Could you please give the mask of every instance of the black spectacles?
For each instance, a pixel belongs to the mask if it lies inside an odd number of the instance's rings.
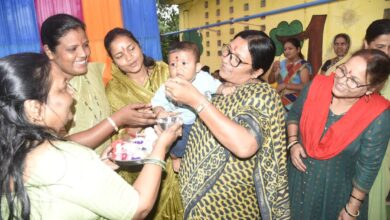
[[[223,57],[226,57],[230,55],[229,61],[230,59],[230,63],[233,67],[237,67],[241,64],[246,64],[251,65],[253,64],[249,63],[243,61],[235,54],[231,52],[229,45],[225,44],[223,44],[221,52]]]
[[[345,65],[346,64],[340,64],[340,65],[336,67],[335,76],[335,77],[340,79],[341,78],[346,77],[346,85],[351,89],[359,88],[367,86],[371,85],[369,84],[360,84],[360,83],[355,80],[357,79],[352,78],[352,76],[349,77],[347,76],[348,70]],[[338,70],[340,71],[337,71]]]

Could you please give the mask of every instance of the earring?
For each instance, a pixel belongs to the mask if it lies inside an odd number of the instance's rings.
[[[367,94],[369,95],[364,95],[365,102],[368,103],[370,101],[371,95],[372,94]]]

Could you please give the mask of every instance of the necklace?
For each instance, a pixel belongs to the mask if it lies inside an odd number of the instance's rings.
[[[99,99],[97,98],[95,89],[94,89],[92,84],[89,80],[85,75],[81,76],[79,76],[84,78],[80,81],[85,81],[88,87],[86,90],[87,91],[88,91],[88,97],[82,100],[81,96],[81,95],[77,89],[70,84],[69,85],[74,91],[74,92],[78,94],[79,99],[81,99],[76,101],[82,101],[82,102],[87,109],[93,114],[95,121],[101,120],[103,116],[102,110],[100,104]]]

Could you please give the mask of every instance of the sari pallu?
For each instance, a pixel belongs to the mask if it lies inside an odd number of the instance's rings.
[[[281,79],[278,83],[290,84],[288,83],[299,84],[302,82],[300,77],[300,73],[302,69],[306,68],[310,69],[309,70],[311,74],[311,68],[310,64],[306,61],[304,60],[300,60],[293,64],[287,64],[287,60],[284,60],[280,62],[280,73]],[[294,91],[290,90],[286,91],[287,90],[283,90],[281,94],[282,102],[283,105],[288,112],[291,108],[293,103],[297,98],[299,96],[299,92]]]
[[[288,195],[284,122],[284,111],[278,95],[267,83],[258,83],[256,84],[248,84],[240,88],[231,96],[218,96],[213,99],[213,104],[224,114],[249,130],[255,137],[259,145],[259,151],[249,159],[239,159],[233,155],[215,139],[206,126],[198,119],[193,126],[185,154],[182,161],[180,173],[181,193],[185,211],[184,219],[236,219],[244,217],[252,219],[289,219],[290,213]]]

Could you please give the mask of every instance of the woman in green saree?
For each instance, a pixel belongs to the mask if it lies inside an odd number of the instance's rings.
[[[107,33],[104,41],[106,49],[113,61],[112,74],[113,78],[108,84],[106,88],[106,94],[111,107],[114,111],[128,104],[135,103],[149,103],[155,92],[169,77],[168,65],[163,62],[157,62],[143,54],[142,50],[137,40],[132,33],[125,29],[119,28],[115,28]],[[179,191],[177,175],[173,172],[171,160],[167,160],[167,172],[162,181],[161,193],[155,206],[155,212],[152,212],[149,218],[154,219],[182,219],[182,215],[183,211]],[[132,184],[140,172],[123,169],[118,173]],[[143,127],[127,127],[119,132],[118,138],[127,135],[133,136]]]
[[[190,106],[197,111],[199,117],[193,126],[179,173],[182,199],[184,207],[184,219],[289,219],[290,214],[287,178],[284,111],[279,95],[268,84],[259,80],[260,76],[268,70],[272,63],[275,53],[275,46],[271,39],[262,31],[248,30],[237,34],[230,44],[224,46],[220,71],[220,76],[229,83],[237,86],[237,90],[231,96],[215,96],[211,102],[194,88],[190,83],[179,78],[172,78],[165,83],[168,96],[176,101]]]

